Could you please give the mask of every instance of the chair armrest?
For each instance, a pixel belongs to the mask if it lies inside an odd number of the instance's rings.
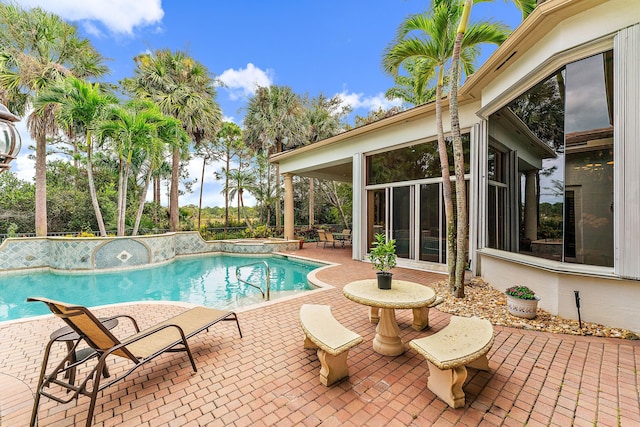
[[[127,315],[124,315],[120,314],[122,315],[117,315],[106,318],[103,321],[103,323],[110,320],[115,319],[121,318],[125,318],[129,319],[132,323],[136,332],[136,333],[140,331],[139,327],[135,319],[131,316]]]

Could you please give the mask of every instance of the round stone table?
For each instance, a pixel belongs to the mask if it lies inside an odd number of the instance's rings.
[[[395,309],[412,309],[414,316],[413,329],[421,330],[428,326],[428,315],[429,305],[435,301],[436,297],[435,292],[431,288],[417,283],[393,279],[391,289],[387,290],[377,289],[377,279],[368,279],[348,283],[343,289],[344,296],[353,301],[371,307],[370,319],[373,323],[377,317],[375,310],[380,309],[379,321],[376,330],[376,335],[373,341],[373,347],[376,352],[389,356],[396,356],[402,354],[405,350],[404,345],[400,337],[400,332],[395,315]]]

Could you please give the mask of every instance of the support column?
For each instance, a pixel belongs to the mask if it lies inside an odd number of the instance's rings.
[[[293,188],[293,184],[292,179],[293,175],[289,173],[283,173],[285,194],[284,195],[284,237],[287,239],[294,239],[294,211]]]
[[[537,203],[535,191],[536,187],[535,181],[536,179],[536,170],[526,172],[525,193],[525,237],[529,238],[532,241],[537,240]]]

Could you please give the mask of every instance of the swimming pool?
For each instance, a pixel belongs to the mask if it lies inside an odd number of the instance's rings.
[[[240,271],[243,280],[266,287],[266,270],[263,265],[255,265],[263,260],[268,263],[271,277],[271,300],[293,293],[314,289],[308,282],[307,274],[323,265],[280,256],[252,257],[231,255],[215,255],[211,256],[180,258],[161,266],[107,273],[75,274],[35,273],[0,276],[0,321],[17,319],[50,313],[44,304],[25,303],[28,296],[38,296],[86,306],[93,306],[136,301],[179,301],[223,309],[231,309],[263,301],[260,290],[236,280],[236,266],[243,266]]]

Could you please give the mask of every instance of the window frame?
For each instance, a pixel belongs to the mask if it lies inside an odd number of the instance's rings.
[[[484,105],[477,113],[483,122],[482,130],[485,143],[482,147],[485,151],[489,149],[489,117],[538,84],[546,79],[551,75],[571,63],[612,50],[615,62],[616,53],[614,47],[616,32],[596,39],[584,44],[555,54],[525,75],[497,97]],[[610,267],[554,261],[543,258],[488,247],[488,231],[487,226],[489,205],[488,200],[489,183],[488,174],[479,177],[479,187],[487,187],[479,200],[481,217],[478,240],[478,253],[530,266],[541,268],[549,271],[579,274],[585,274],[604,277],[620,277],[616,274],[618,266],[617,246],[614,242],[614,264]],[[619,142],[614,132],[613,148],[615,152],[620,149]],[[618,228],[614,216],[614,241],[618,238]],[[485,163],[488,159],[488,153],[479,156],[478,160]],[[614,197],[620,190],[614,183]],[[617,78],[619,71],[614,72],[614,82]],[[479,167],[488,172],[486,164]],[[615,100],[614,105],[619,101]]]

